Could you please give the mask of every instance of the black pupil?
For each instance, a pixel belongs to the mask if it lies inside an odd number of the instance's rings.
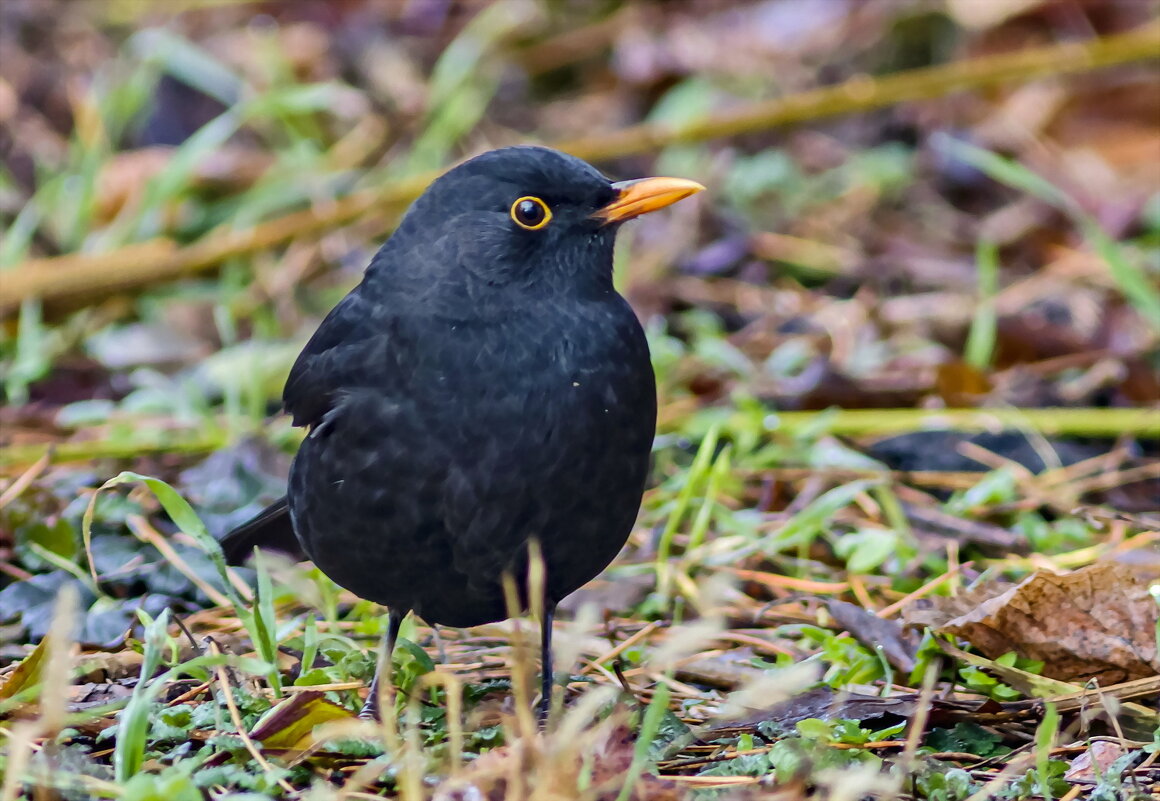
[[[520,221],[526,225],[532,226],[541,223],[544,217],[543,209],[541,205],[531,200],[522,200],[517,207],[517,215]]]

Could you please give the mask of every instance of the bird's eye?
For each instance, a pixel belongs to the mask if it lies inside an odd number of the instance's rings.
[[[545,202],[538,197],[530,196],[525,196],[516,200],[511,207],[510,216],[519,226],[528,230],[539,230],[546,226],[552,217],[551,211]]]

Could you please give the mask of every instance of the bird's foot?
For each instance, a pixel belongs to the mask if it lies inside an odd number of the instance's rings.
[[[380,717],[379,708],[376,696],[368,696],[361,709],[358,714],[358,719],[367,720],[374,722],[380,722]]]
[[[551,711],[551,695],[543,695],[537,704],[535,709],[537,722],[540,730],[544,731],[547,729]]]
[[[363,705],[358,714],[358,718],[375,722],[381,721],[379,705],[379,681],[377,670],[369,686],[367,695]]]

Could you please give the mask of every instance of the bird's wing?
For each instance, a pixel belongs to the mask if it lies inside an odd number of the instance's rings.
[[[381,375],[375,366],[384,363],[382,356],[387,351],[390,338],[383,319],[388,313],[383,306],[368,303],[357,287],[330,312],[309,341],[292,368],[283,392],[283,406],[293,417],[293,425],[316,429],[337,412],[344,394],[352,387]],[[282,552],[298,559],[306,558],[293,527],[287,499],[282,498],[228,534],[221,542],[227,561],[232,564],[242,564],[255,547]]]
[[[368,371],[376,373],[376,355],[381,356],[388,346],[389,337],[382,319],[385,312],[381,305],[369,303],[356,287],[329,313],[300,354],[291,370],[283,392],[283,406],[293,416],[293,425],[313,427],[319,425],[327,413],[332,410],[342,390],[361,381]]]

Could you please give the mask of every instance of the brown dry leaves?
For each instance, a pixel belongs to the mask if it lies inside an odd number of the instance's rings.
[[[937,632],[963,638],[991,659],[1014,650],[1020,657],[1044,661],[1044,676],[1065,681],[1097,680],[1104,685],[1160,674],[1156,632],[1158,605],[1148,590],[1153,582],[1126,565],[1105,562],[1063,574],[1041,570],[1013,586],[989,582],[951,598],[939,598],[915,604],[904,615],[911,626],[929,626]]]

